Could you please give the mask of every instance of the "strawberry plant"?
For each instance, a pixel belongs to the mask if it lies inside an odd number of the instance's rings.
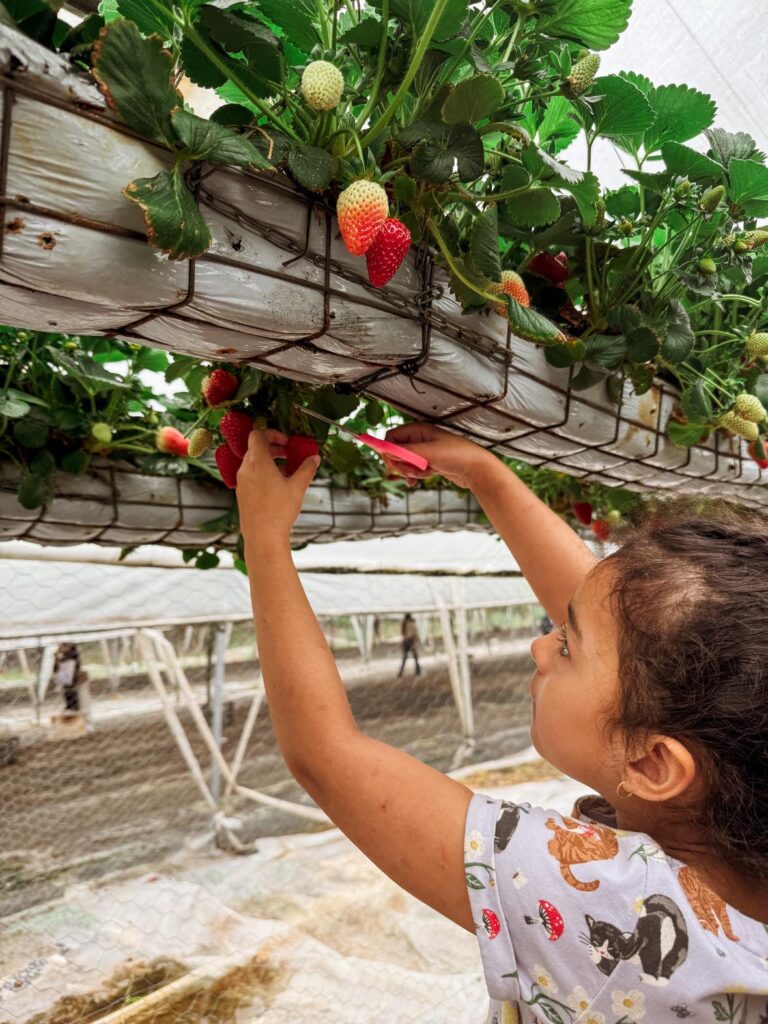
[[[361,490],[382,502],[405,491],[404,481],[391,478],[377,455],[339,436],[334,429],[302,412],[306,408],[339,421],[358,433],[401,422],[403,418],[382,403],[336,392],[333,388],[311,388],[246,367],[211,367],[189,356],[172,356],[120,340],[33,332],[0,327],[0,430],[0,461],[16,465],[22,472],[16,498],[25,509],[45,507],[53,495],[54,473],[86,474],[95,458],[127,463],[147,473],[204,479],[212,485],[233,488],[251,426],[279,428],[290,435],[285,470],[290,475],[309,455],[322,454],[319,478],[330,478],[339,488]],[[571,515],[571,503],[589,498],[598,510],[629,507],[635,496],[520,463],[510,463],[538,494],[561,513]],[[168,385],[180,382],[184,389],[170,396],[142,381],[144,369],[163,374]],[[228,532],[237,530],[237,510],[235,505],[207,528]],[[194,555],[203,567],[212,564],[210,548],[203,544]],[[435,476],[420,485],[433,488],[443,483]]]
[[[698,444],[717,428],[753,443],[757,464],[764,459],[768,401],[768,228],[768,167],[750,135],[713,126],[717,109],[709,95],[683,85],[655,85],[637,69],[601,76],[599,55],[619,38],[631,15],[631,0],[415,0],[370,0],[365,6],[326,0],[236,0],[228,4],[183,0],[102,0],[99,13],[66,32],[55,16],[56,0],[3,0],[4,19],[66,53],[93,75],[110,104],[131,128],[171,150],[174,166],[152,178],[125,182],[124,196],[144,210],[148,240],[171,260],[204,253],[212,238],[189,185],[188,169],[202,161],[289,175],[299,188],[335,203],[341,234],[351,253],[367,260],[372,286],[381,287],[396,273],[410,243],[430,246],[464,309],[508,318],[515,336],[543,345],[551,365],[574,368],[570,386],[576,390],[602,386],[616,400],[626,378],[640,395],[659,377],[680,388],[679,408],[666,426],[669,440],[683,447]],[[605,139],[625,154],[627,184],[616,190],[602,189],[593,165],[594,148]],[[207,120],[188,110],[177,87],[182,76],[217,93],[222,104]],[[585,166],[575,168],[561,158],[577,135],[586,142]]]

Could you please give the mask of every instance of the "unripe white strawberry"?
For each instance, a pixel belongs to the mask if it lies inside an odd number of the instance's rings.
[[[733,412],[729,412],[720,417],[720,426],[726,429],[732,433],[743,437],[749,441],[756,441],[758,437],[759,433],[757,424],[741,417]]]
[[[755,359],[763,357],[768,357],[768,333],[759,333],[757,332],[750,335],[747,339],[745,345],[745,353],[749,359]]]
[[[308,64],[304,70],[301,81],[301,92],[306,102],[313,110],[320,111],[332,110],[339,104],[344,87],[344,81],[341,71],[332,63],[319,59]]]
[[[747,393],[742,393],[736,397],[733,411],[739,416],[754,423],[761,423],[766,417],[766,411],[759,399],[755,396]]]

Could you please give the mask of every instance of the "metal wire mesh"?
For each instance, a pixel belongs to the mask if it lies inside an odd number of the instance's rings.
[[[218,486],[193,479],[145,474],[128,465],[96,459],[92,469],[81,477],[62,473],[56,476],[54,497],[44,508],[24,509],[16,499],[20,471],[12,465],[0,465],[0,539],[32,540],[47,544],[75,544],[85,542],[132,547],[143,544],[165,544],[176,547],[234,546],[238,536],[226,519],[233,506],[232,495]],[[473,496],[442,488],[408,492],[402,497],[373,498],[362,492],[343,490],[328,480],[313,481],[293,533],[294,547],[309,543],[388,536],[428,530],[487,529],[488,523]]]
[[[217,770],[180,688],[163,669],[170,713],[148,673],[145,646],[155,594],[140,568],[50,561],[43,576],[27,560],[1,560],[3,589],[17,594],[17,612],[0,637],[0,951],[0,1020],[4,1022],[164,1022],[401,1021],[474,1022],[486,997],[472,937],[411,900],[334,832],[283,807],[247,799]],[[500,604],[499,581],[474,580],[466,612],[476,741],[470,744],[454,696],[439,615],[408,604],[410,576],[395,581],[385,596],[380,578],[369,577],[369,604],[382,612],[321,617],[361,729],[444,770],[513,753],[528,745],[527,648],[541,613],[529,592]],[[214,733],[220,720],[222,755],[234,767],[261,680],[251,621],[233,611],[226,621],[182,620],[191,603],[215,604],[214,578],[233,572],[159,569],[167,614],[178,621],[155,627],[173,647],[195,701]],[[238,786],[310,810],[310,803],[281,761],[265,706],[259,705],[239,766]],[[49,678],[53,654],[62,640],[75,642],[87,679],[72,694]],[[139,625],[126,599],[125,621],[88,627],[123,587],[148,618]],[[421,636],[418,668],[410,655],[401,677],[401,619],[413,607]],[[176,715],[215,807],[206,800],[168,723]],[[32,614],[49,617],[47,627],[35,626]],[[225,653],[218,682],[217,643]],[[336,587],[341,602],[350,587]]]
[[[0,293],[5,319],[20,326],[80,333],[115,333],[160,347],[213,359],[241,360],[288,377],[362,390],[410,414],[432,420],[522,460],[633,489],[720,494],[752,505],[764,502],[761,471],[739,442],[716,433],[686,451],[669,444],[663,431],[677,399],[673,387],[659,380],[647,395],[637,397],[626,380],[618,407],[607,400],[603,385],[575,392],[572,371],[550,367],[540,348],[512,337],[505,319],[491,315],[462,316],[426,249],[414,252],[388,288],[373,290],[337,238],[331,209],[322,198],[299,193],[286,179],[219,168],[195,169],[197,197],[213,234],[211,250],[185,265],[166,265],[159,277],[157,257],[147,246],[138,211],[116,199],[109,158],[118,147],[135,173],[152,174],[167,167],[168,153],[143,141],[110,116],[98,91],[58,59],[8,30],[1,29],[3,119],[0,137],[0,206],[6,234],[0,237]],[[44,125],[55,117],[78,145],[60,158],[72,187],[61,197],[46,167]],[[104,270],[118,260],[124,269],[119,278]],[[54,244],[48,251],[39,240],[48,231]]]

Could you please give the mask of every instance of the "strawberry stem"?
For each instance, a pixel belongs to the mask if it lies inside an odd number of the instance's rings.
[[[436,0],[436,1],[405,75],[391,102],[382,116],[368,133],[365,138],[366,144],[369,148],[382,133],[403,101],[424,58],[440,19],[444,12],[449,0]]]

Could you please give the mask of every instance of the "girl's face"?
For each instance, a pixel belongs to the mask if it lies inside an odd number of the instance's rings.
[[[541,755],[566,774],[605,794],[612,794],[619,779],[615,753],[606,745],[605,720],[614,713],[618,702],[617,626],[610,606],[609,592],[611,572],[604,564],[595,568],[579,587],[570,604],[567,622],[556,625],[550,634],[534,639],[531,650],[537,667],[530,684],[533,703],[531,734],[533,744]]]

